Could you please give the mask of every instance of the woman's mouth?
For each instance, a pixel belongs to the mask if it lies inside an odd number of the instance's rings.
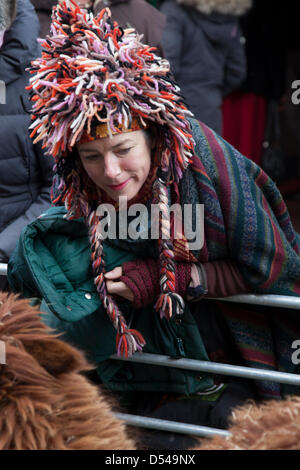
[[[121,183],[117,185],[109,185],[109,188],[113,190],[120,190],[124,188],[130,180],[130,178],[127,179],[127,180],[122,183]]]

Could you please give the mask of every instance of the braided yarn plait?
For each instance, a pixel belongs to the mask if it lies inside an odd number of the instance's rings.
[[[183,313],[184,307],[184,302],[181,296],[175,292],[176,283],[175,276],[175,260],[174,249],[171,234],[170,211],[169,207],[167,181],[166,181],[168,172],[161,171],[157,173],[160,175],[155,182],[153,187],[154,193],[154,201],[158,204],[159,214],[159,226],[160,234],[158,242],[160,265],[160,287],[161,293],[155,305],[155,309],[160,313],[160,317],[170,319],[173,314],[179,315]]]
[[[101,222],[96,210],[92,210],[88,201],[91,199],[85,190],[81,189],[81,180],[84,176],[78,172],[78,168],[73,168],[66,177],[67,185],[67,189],[63,198],[67,211],[67,217],[69,220],[80,216],[84,216],[86,224],[89,230],[89,237],[91,248],[91,259],[94,276],[94,281],[98,294],[117,333],[116,338],[116,346],[117,354],[126,357],[131,356],[135,351],[140,350],[145,345],[145,341],[142,335],[137,330],[129,329],[121,312],[113,298],[108,294],[104,277],[105,271],[105,267],[103,247],[103,239],[101,235]],[[85,187],[89,187],[86,183]]]
[[[103,241],[101,233],[101,223],[100,218],[95,211],[92,211],[86,221],[89,228],[89,236],[91,247],[91,257],[94,274],[94,281],[97,291],[111,321],[117,332],[116,339],[116,344],[117,354],[126,357],[131,356],[136,350],[141,350],[145,343],[143,336],[136,330],[128,328],[126,321],[112,296],[108,294],[104,275],[105,273],[105,264],[103,246]]]

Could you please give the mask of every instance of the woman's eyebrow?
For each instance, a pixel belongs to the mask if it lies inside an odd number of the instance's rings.
[[[98,150],[96,149],[84,148],[80,150],[81,152],[88,153],[98,153]]]
[[[132,143],[131,139],[127,138],[129,139],[125,139],[121,142],[116,144],[111,148],[114,149],[115,149],[121,146],[126,145],[129,143],[129,144],[133,144]]]
[[[132,141],[129,137],[128,139],[124,139],[122,142],[118,143],[113,146],[112,145],[112,149],[115,149],[124,145],[128,144],[132,144]],[[99,153],[99,150],[95,148],[83,148],[79,151],[86,153]]]

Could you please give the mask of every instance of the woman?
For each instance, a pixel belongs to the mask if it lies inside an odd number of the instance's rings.
[[[109,11],[104,10],[95,18],[80,10],[76,3],[63,3],[55,8],[51,35],[44,44],[43,56],[32,63],[31,95],[33,103],[32,139],[40,142],[55,159],[54,206],[24,231],[9,267],[9,280],[14,289],[29,297],[40,297],[45,323],[64,333],[66,339],[83,349],[95,363],[100,381],[112,391],[133,393],[131,407],[152,414],[163,410],[162,414],[177,416],[172,405],[177,404],[186,421],[225,425],[231,407],[252,396],[273,397],[285,393],[277,384],[259,382],[255,390],[245,381],[218,382],[210,375],[128,363],[108,359],[114,352],[128,357],[138,350],[177,357],[241,363],[271,369],[296,370],[289,360],[287,348],[298,335],[300,321],[293,322],[293,316],[274,313],[272,320],[264,310],[238,306],[227,308],[219,302],[204,299],[246,292],[300,294],[299,238],[294,231],[284,204],[274,184],[262,170],[235,150],[204,125],[194,120],[182,102],[179,88],[172,80],[168,64],[140,41],[134,30],[123,30],[109,18]],[[171,204],[177,204],[195,229],[200,205],[204,204],[204,243],[197,247],[169,211]],[[137,225],[133,211],[135,203],[146,211]],[[158,239],[150,236],[158,219],[159,223]],[[160,217],[151,216],[153,204],[162,212]],[[191,395],[196,393],[197,401],[183,400]],[[278,325],[284,336],[277,342]],[[110,209],[109,217],[104,214],[105,207]],[[185,406],[192,406],[190,417]],[[170,403],[170,393],[177,399]],[[146,398],[146,404],[136,402]]]

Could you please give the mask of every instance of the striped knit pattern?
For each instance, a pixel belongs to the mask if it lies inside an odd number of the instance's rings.
[[[195,150],[200,158],[194,158],[192,168],[204,208],[205,244],[199,256],[201,261],[230,257],[238,262],[246,282],[253,292],[264,294],[300,295],[300,238],[293,228],[286,206],[278,189],[273,181],[252,161],[246,158],[207,127],[203,124],[198,123],[192,130],[197,143]]]
[[[221,258],[231,258],[237,262],[250,291],[262,294],[278,294],[294,296],[300,296],[300,237],[294,230],[285,204],[274,182],[253,162],[243,156],[236,150],[203,124],[193,121],[193,133],[196,143],[197,156],[192,163],[192,169],[188,169],[186,179],[194,178],[198,188],[198,196],[204,204],[204,214],[205,244],[199,255],[199,260],[204,262]],[[246,366],[279,371],[294,372],[296,368],[291,359],[293,351],[291,347],[294,340],[300,338],[299,312],[275,308],[264,309],[222,302],[218,302],[218,307],[225,317]],[[259,381],[258,388],[261,396],[265,398],[275,398],[288,393],[296,393],[295,388],[267,381]]]

